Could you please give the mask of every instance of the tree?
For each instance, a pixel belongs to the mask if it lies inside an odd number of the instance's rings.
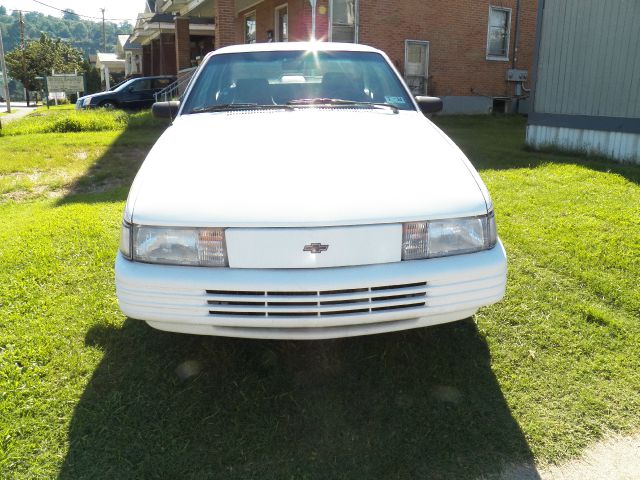
[[[74,10],[68,8],[63,11],[63,19],[66,20],[71,20],[76,21],[80,19],[80,17],[76,14]]]
[[[69,28],[65,23],[61,23],[56,25],[55,25],[54,29],[56,38],[65,39],[69,39],[71,35]]]
[[[7,11],[5,7],[4,6],[0,6],[0,15],[5,16],[3,15],[7,15]]]
[[[77,14],[67,9],[62,18],[35,12],[25,14],[25,40],[38,40],[42,32],[53,38],[65,38],[73,46],[82,50],[86,56],[93,54],[97,51],[102,49],[102,21],[96,22],[79,18]],[[10,51],[20,45],[19,12],[14,10],[11,15],[3,14],[0,10],[0,26],[2,30],[5,50]],[[112,22],[105,22],[107,50],[112,51],[117,42],[116,35],[122,33],[131,33],[134,27],[125,21],[117,25]],[[49,2],[43,0],[47,3],[60,3],[58,2]],[[0,0],[0,4],[5,3]]]
[[[72,35],[76,42],[77,42],[86,38],[87,36],[87,29],[83,23],[79,22],[75,22],[70,29]]]
[[[44,77],[51,74],[53,69],[58,73],[72,73],[77,69],[82,69],[83,60],[82,52],[72,47],[59,39],[55,40],[48,37],[43,33],[38,41],[26,41],[24,56],[20,46],[5,55],[9,76],[21,80],[27,91],[27,105],[29,101],[29,91],[37,90],[40,85],[36,77]]]
[[[101,85],[101,76],[99,71],[96,67],[91,65],[86,59],[83,65],[83,69],[85,72],[86,86],[86,90],[85,94],[89,94],[99,92],[102,90]]]

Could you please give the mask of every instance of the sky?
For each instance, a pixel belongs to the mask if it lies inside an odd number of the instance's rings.
[[[114,23],[120,23],[124,19],[128,19],[130,23],[134,23],[138,13],[144,11],[145,0],[38,0],[42,3],[39,3],[34,0],[0,0],[0,5],[5,6],[9,11],[13,10],[36,11],[52,16],[61,17],[63,13],[56,9],[70,9],[81,15],[89,16],[94,18],[80,17],[89,20],[100,20],[102,15],[100,9],[105,7],[105,19],[113,19]]]

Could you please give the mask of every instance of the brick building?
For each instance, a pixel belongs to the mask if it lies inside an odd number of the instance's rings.
[[[486,113],[492,111],[527,110],[528,100],[526,77],[532,66],[538,0],[315,0],[315,37],[320,40],[364,43],[379,48],[387,53],[416,94],[436,95],[443,98],[446,113]],[[166,37],[154,36],[147,50],[143,50],[144,64],[150,64],[145,73],[175,73],[180,70],[187,71],[194,62],[194,44],[198,37],[192,25],[209,21],[210,41],[202,51],[238,43],[308,40],[311,36],[314,17],[310,0],[158,0],[147,4],[147,18],[143,18],[137,31],[162,32]],[[174,58],[163,61],[166,72],[158,72],[160,47],[157,42],[164,37],[165,55],[175,52]],[[166,28],[154,27],[160,15]],[[190,32],[188,48],[186,45],[186,31]]]
[[[159,8],[160,1],[146,0],[144,12],[139,14],[134,31],[130,38],[130,42],[141,45],[142,51],[142,57],[141,66],[143,75],[173,75],[182,70],[189,69],[196,65],[197,61],[214,48],[214,34],[215,30],[212,6],[205,2],[195,2],[200,4],[205,3],[204,8],[191,8],[188,16],[180,16],[178,12],[170,10],[165,11]],[[169,4],[185,3],[178,0],[163,2]]]

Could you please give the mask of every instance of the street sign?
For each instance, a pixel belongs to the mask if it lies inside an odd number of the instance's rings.
[[[58,74],[53,76],[46,76],[48,92],[65,92],[67,93],[84,92],[84,81],[83,76]]]

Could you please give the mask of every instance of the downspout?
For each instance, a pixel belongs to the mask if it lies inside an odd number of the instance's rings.
[[[519,29],[520,23],[521,0],[516,0],[516,14],[514,32],[514,53],[512,61],[512,69],[515,69],[517,67],[517,63],[519,50],[519,41],[520,33]],[[520,98],[522,95],[522,82],[516,82],[514,86],[514,94],[516,99],[515,108],[513,109],[513,113],[518,113],[519,107]]]
[[[517,65],[517,59],[519,51],[519,30],[520,20],[521,0],[517,0],[516,5],[516,14],[514,32],[514,38],[515,36],[514,45],[514,55],[512,61],[512,68],[515,69]]]

